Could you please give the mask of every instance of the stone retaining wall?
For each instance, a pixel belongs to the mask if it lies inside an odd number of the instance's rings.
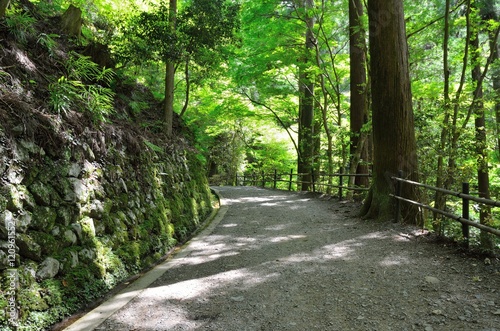
[[[18,275],[16,299],[19,324],[30,330],[42,330],[100,296],[124,279],[153,263],[168,252],[178,241],[188,236],[211,210],[211,196],[202,167],[188,146],[172,148],[168,151],[140,137],[132,137],[116,129],[94,132],[87,130],[77,137],[67,130],[57,133],[60,144],[28,139],[20,127],[17,137],[0,126],[0,256],[0,271],[2,278],[0,297],[0,326],[8,324],[9,303],[7,294],[10,287],[8,273],[12,271],[9,259],[9,225],[15,224],[15,261],[13,266]]]

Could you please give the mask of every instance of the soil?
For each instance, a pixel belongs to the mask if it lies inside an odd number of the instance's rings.
[[[399,224],[374,222],[357,218],[360,204],[317,197],[307,194],[246,187],[219,187],[225,215],[210,234],[200,236],[192,240],[180,256],[170,261],[174,265],[134,299],[99,326],[95,330],[291,330],[500,330],[500,261],[493,257],[487,258],[467,255],[452,245],[436,242],[429,233],[420,229]]]

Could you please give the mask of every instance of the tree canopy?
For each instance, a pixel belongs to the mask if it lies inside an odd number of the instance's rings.
[[[409,178],[419,178],[421,182],[451,190],[459,190],[462,182],[468,181],[478,195],[500,200],[500,59],[499,30],[500,5],[495,0],[424,0],[417,2],[394,0],[391,7],[385,1],[325,0],[215,0],[139,1],[96,0],[92,2],[77,0],[70,3],[82,10],[83,23],[80,41],[83,46],[100,42],[108,47],[116,73],[126,73],[151,89],[159,102],[164,104],[171,87],[171,109],[192,131],[199,149],[198,157],[205,162],[208,175],[220,182],[232,183],[237,173],[267,172],[276,169],[279,173],[297,172],[319,176],[336,172],[374,173],[374,184],[404,170]],[[29,14],[15,1],[1,1],[0,15],[20,39],[29,32]],[[442,234],[456,235],[460,228],[436,215],[423,215],[427,226]],[[59,16],[69,7],[70,1],[54,0],[50,2],[31,1],[45,13]],[[441,208],[454,209],[457,204],[438,194],[425,194],[419,198]],[[498,210],[478,211],[476,216],[482,223],[498,226]],[[384,56],[397,30],[391,29],[394,17],[398,17],[397,59]],[[386,76],[392,70],[409,80],[394,88],[388,84],[397,82],[398,76]],[[148,105],[135,101],[132,105],[136,114],[150,111]],[[52,83],[71,90],[78,89],[70,80]],[[353,176],[351,185],[368,186],[367,182]],[[415,223],[417,216],[408,212],[407,221]],[[398,160],[389,167],[381,162]],[[40,41],[50,44],[50,35]],[[384,32],[384,38],[376,39],[377,33]],[[174,25],[172,7],[176,1]],[[396,107],[404,112],[391,113]],[[387,219],[395,216],[383,213]],[[385,93],[390,87],[392,94]]]

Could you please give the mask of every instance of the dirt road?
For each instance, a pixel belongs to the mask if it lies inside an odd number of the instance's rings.
[[[432,242],[423,231],[390,223],[378,223],[357,218],[359,204],[316,198],[310,195],[246,187],[220,187],[223,208],[211,227],[197,237],[174,258],[161,265],[145,284],[150,286],[143,290],[137,284],[117,297],[122,304],[107,304],[117,310],[110,316],[105,315],[111,308],[98,309],[89,320],[103,322],[97,326],[83,319],[68,330],[215,330],[220,331],[267,330],[271,331],[284,330],[478,330],[487,331],[500,330],[500,277],[498,260],[465,257],[450,248]]]

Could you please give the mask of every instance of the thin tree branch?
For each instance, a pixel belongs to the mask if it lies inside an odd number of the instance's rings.
[[[243,91],[241,93],[247,97],[253,104],[263,107],[271,112],[280,124],[287,132],[287,133],[293,144],[296,151],[300,158],[300,152],[297,145],[295,140],[290,132],[289,128],[284,123],[279,116],[272,108],[265,104],[259,101],[254,99],[247,93]]]
[[[445,18],[446,15],[443,15],[439,17],[432,20],[428,22],[424,25],[414,31],[413,31],[408,34],[407,35],[407,39],[422,31],[441,20]],[[460,8],[467,0],[463,0],[463,1],[459,3],[452,9],[451,9],[449,13],[452,13]]]

